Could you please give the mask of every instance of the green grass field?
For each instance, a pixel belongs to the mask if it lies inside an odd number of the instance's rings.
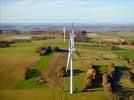
[[[120,50],[113,50],[114,53],[120,56],[124,56],[130,58],[134,60],[134,51],[127,49],[122,49]]]
[[[30,43],[20,43],[11,45],[11,47],[7,48],[0,48],[0,100],[45,100],[71,100],[75,99],[80,100],[89,100],[87,99],[96,100],[107,100],[107,98],[105,94],[101,85],[100,83],[98,87],[94,87],[91,92],[87,92],[85,93],[81,92],[83,88],[84,84],[85,74],[86,76],[86,70],[87,70],[90,63],[95,63],[93,64],[101,66],[97,69],[101,74],[107,71],[107,66],[110,62],[114,62],[116,66],[121,66],[125,65],[127,66],[126,62],[125,62],[118,60],[113,60],[119,55],[124,55],[129,57],[133,59],[134,55],[133,51],[127,50],[122,50],[112,51],[106,47],[102,47],[92,46],[87,43],[76,43],[76,48],[80,53],[81,57],[74,55],[74,60],[73,64],[74,66],[74,70],[79,70],[80,72],[76,75],[74,75],[74,87],[75,93],[72,95],[69,94],[69,77],[65,77],[64,80],[65,87],[61,88],[57,88],[51,87],[47,84],[42,85],[38,85],[34,82],[38,75],[33,75],[30,79],[26,80],[23,80],[23,74],[26,67],[33,67],[37,72],[41,72],[47,68],[48,63],[51,58],[53,54],[46,56],[41,57],[35,52],[37,47],[41,46],[42,45],[47,45],[58,46],[61,48],[68,48],[68,42],[67,40],[64,44],[63,39],[59,38],[58,39],[46,40],[37,41],[33,41]],[[103,59],[97,55],[103,54],[104,59]],[[124,84],[131,84],[128,82],[123,80],[123,82],[127,82]],[[134,88],[130,86],[129,88]]]

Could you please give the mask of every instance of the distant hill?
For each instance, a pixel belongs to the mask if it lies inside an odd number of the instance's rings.
[[[51,23],[47,24],[1,24],[0,27],[0,31],[5,32],[5,31],[9,32],[12,31],[10,32],[26,31],[38,31],[53,30],[62,30],[64,25],[65,24],[59,23]],[[76,23],[75,25],[74,23],[74,29],[85,30],[89,31],[90,32],[99,31],[103,32],[101,31],[106,32],[114,32],[125,31],[134,32],[134,25],[132,24],[128,25],[124,25],[110,24],[81,24]],[[70,30],[71,29],[71,25],[72,24],[68,23],[66,24],[65,25],[67,30]]]

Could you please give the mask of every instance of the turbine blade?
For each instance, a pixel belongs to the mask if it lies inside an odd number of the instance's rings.
[[[66,69],[66,73],[67,72],[70,60],[70,51],[69,49],[68,56]]]

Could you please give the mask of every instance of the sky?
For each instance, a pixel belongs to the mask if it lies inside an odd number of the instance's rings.
[[[129,23],[134,24],[134,0],[0,0],[0,23],[72,23],[70,22],[79,23],[106,23],[127,24]]]

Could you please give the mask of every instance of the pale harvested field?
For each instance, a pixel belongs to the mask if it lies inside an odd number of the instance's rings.
[[[107,99],[102,91],[99,90],[94,92],[86,93],[75,93],[72,95],[70,95],[66,93],[67,94],[62,94],[62,92],[61,91],[56,89],[56,88],[52,89],[31,89],[15,90],[0,90],[0,99],[3,100],[76,100],[74,99],[81,100],[89,100],[86,98],[91,98],[93,100],[107,100]]]
[[[26,67],[30,67],[34,65],[37,61],[39,58],[40,57],[36,54],[31,54],[33,55],[21,53],[6,53],[1,55],[0,56],[0,89],[12,89],[16,86],[17,82],[18,82],[23,79],[23,74]]]

